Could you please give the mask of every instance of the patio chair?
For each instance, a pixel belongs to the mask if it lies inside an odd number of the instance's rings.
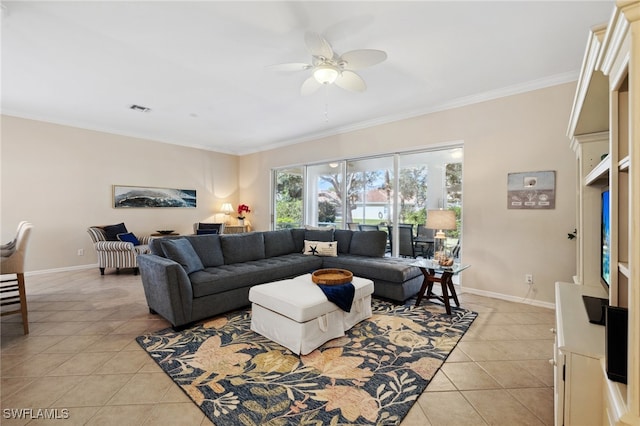
[[[419,224],[417,227],[417,233],[416,237],[414,241],[416,252],[418,254],[425,258],[430,258],[433,256],[434,248],[434,244],[435,230],[427,228],[424,224]]]
[[[194,223],[194,232],[196,235],[213,234],[222,234],[224,231],[224,223]]]
[[[379,229],[378,225],[373,225],[360,224],[358,227],[359,231],[378,231]]]
[[[400,224],[398,226],[399,238],[398,255],[404,257],[416,258],[415,250],[413,232],[413,224]],[[390,249],[393,250],[393,226],[389,225],[388,230]]]

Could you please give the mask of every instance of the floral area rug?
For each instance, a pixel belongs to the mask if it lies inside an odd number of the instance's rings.
[[[423,303],[420,307],[397,305],[373,298],[373,316],[355,326],[342,337],[330,341],[308,355],[298,356],[276,343],[250,330],[251,309],[232,312],[177,333],[170,328],[154,333],[137,337],[138,342],[173,380],[202,410],[215,425],[342,425],[347,424],[398,425],[476,317],[476,313],[467,310],[452,308],[453,315],[447,315],[441,305]]]

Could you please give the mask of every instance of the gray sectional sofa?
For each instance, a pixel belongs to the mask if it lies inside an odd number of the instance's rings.
[[[248,293],[251,286],[305,274],[320,268],[341,268],[350,270],[356,276],[374,280],[374,295],[399,302],[402,302],[418,293],[423,277],[419,269],[410,265],[412,259],[384,257],[387,234],[383,231],[372,231],[288,229],[283,230],[223,235],[196,235],[177,238],[157,238],[150,241],[151,254],[138,255],[138,262],[147,303],[151,312],[156,313],[167,319],[176,329],[183,328],[193,322],[235,309],[249,305]],[[337,245],[337,257],[302,254],[306,241],[334,241]]]

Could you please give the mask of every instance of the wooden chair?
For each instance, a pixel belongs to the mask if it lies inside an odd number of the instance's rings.
[[[15,248],[17,241],[17,237],[20,233],[20,231],[24,225],[30,223],[26,221],[22,221],[18,224],[16,232],[16,236],[13,240],[8,243],[7,243],[0,245],[1,255],[4,256],[9,256],[11,253]]]
[[[16,275],[16,279],[8,279],[0,281],[0,305],[1,307],[19,304],[21,308],[8,311],[2,311],[1,316],[19,313],[22,315],[23,327],[24,335],[29,334],[28,313],[24,273],[24,268],[27,246],[33,224],[26,222],[21,222],[18,227],[16,237],[13,241],[2,246],[2,255],[0,258],[0,270],[2,275]]]

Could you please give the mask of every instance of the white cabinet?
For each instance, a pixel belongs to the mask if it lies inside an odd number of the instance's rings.
[[[577,264],[575,280],[583,291],[595,291],[599,286],[600,225],[598,196],[604,186],[610,189],[610,256],[611,274],[608,298],[611,305],[629,308],[628,329],[627,385],[608,380],[599,355],[586,346],[579,347],[579,342],[570,342],[572,333],[578,333],[575,338],[597,338],[604,347],[604,327],[599,333],[585,327],[581,318],[575,317],[584,307],[580,297],[563,296],[564,290],[557,290],[558,321],[566,323],[558,328],[556,362],[564,368],[564,381],[557,380],[557,402],[563,406],[556,406],[557,424],[578,424],[579,410],[600,411],[598,416],[581,418],[590,423],[616,425],[640,425],[640,169],[640,13],[640,0],[617,0],[609,24],[593,28],[587,47],[580,75],[568,128],[568,134],[577,159]],[[600,378],[600,392],[594,392],[591,386],[595,376]],[[573,308],[573,314],[566,313]]]
[[[604,297],[605,293],[572,283],[556,283],[556,339],[554,347],[554,372],[555,384],[554,388],[555,418],[555,426],[585,426],[602,424],[603,414],[603,372],[600,361],[604,358],[604,326],[589,323],[582,299],[582,294],[586,289],[589,296]]]

